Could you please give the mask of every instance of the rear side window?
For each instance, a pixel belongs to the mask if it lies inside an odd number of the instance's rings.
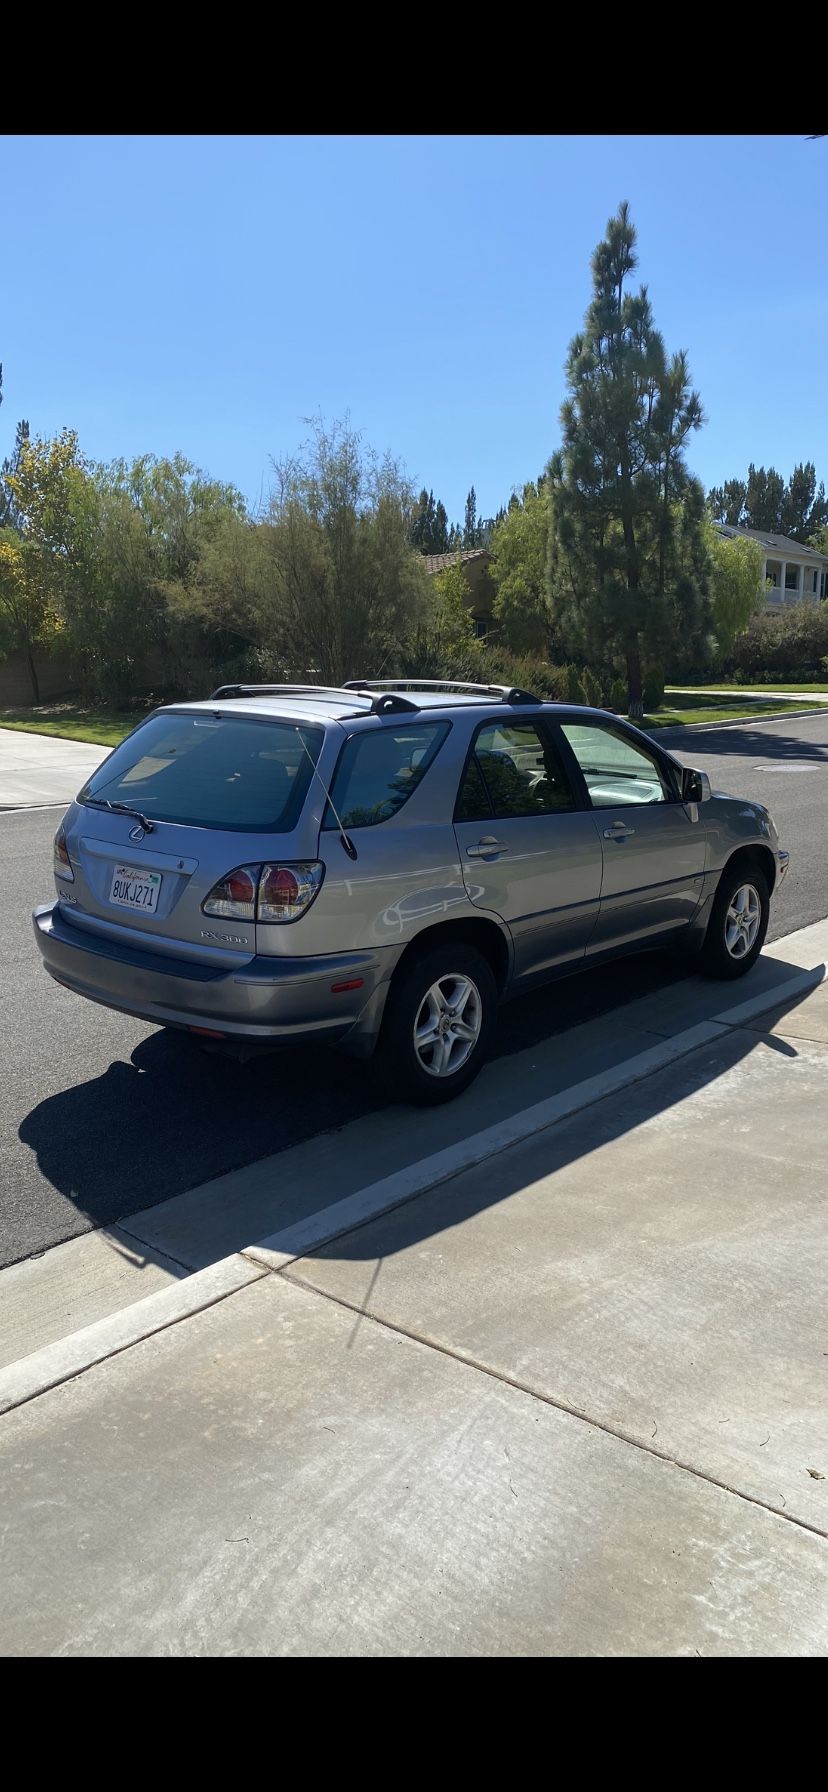
[[[373,826],[391,818],[403,807],[431,765],[450,728],[447,722],[392,727],[387,725],[351,736],[341,754],[331,791],[334,806],[346,829]],[[329,805],[325,813],[324,828],[333,829],[339,825]]]
[[[320,728],[276,721],[168,713],[152,717],[124,742],[84,786],[78,800],[120,802],[138,808],[150,819],[239,832],[289,832],[297,822],[324,736]]]
[[[557,750],[550,736],[532,722],[516,723],[497,721],[479,729],[458,797],[456,820],[469,821],[556,813],[576,809],[576,799]]]

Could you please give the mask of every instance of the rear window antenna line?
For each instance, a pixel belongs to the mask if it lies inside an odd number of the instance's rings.
[[[346,854],[352,861],[356,861],[358,857],[357,849],[345,830],[343,823],[334,805],[330,790],[323,779],[305,741],[301,728],[296,724],[296,731],[313,772],[319,783],[324,793],[338,826],[340,842]]]

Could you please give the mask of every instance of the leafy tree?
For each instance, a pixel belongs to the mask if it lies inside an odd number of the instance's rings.
[[[433,492],[423,488],[414,507],[410,530],[411,544],[423,554],[441,554],[447,552],[449,547],[449,529],[447,511],[440,500],[435,501]]]
[[[275,464],[276,487],[271,500],[268,542],[276,628],[282,660],[292,671],[336,685],[351,677],[381,673],[395,658],[401,638],[415,626],[427,603],[427,575],[407,536],[412,492],[397,463],[369,452],[347,420],[327,428],[319,418],[298,455]]]
[[[522,496],[513,495],[506,510],[502,511],[491,536],[490,547],[493,557],[491,572],[496,592],[493,610],[502,639],[511,650],[520,653],[544,653],[548,648],[550,622],[546,580],[549,530],[549,504],[547,491],[530,482],[524,486]]]
[[[751,462],[746,480],[728,480],[720,487],[712,487],[708,495],[708,505],[714,520],[758,531],[785,535],[806,544],[818,529],[828,522],[828,509],[823,482],[818,484],[814,462],[798,463],[786,484],[775,468],[757,467]]]
[[[380,674],[397,660],[402,642],[416,632],[428,604],[429,582],[421,558],[408,539],[413,495],[396,462],[369,452],[347,420],[328,427],[316,418],[310,436],[296,455],[274,464],[275,484],[266,520],[254,525],[226,516],[205,553],[185,578],[167,588],[172,608],[212,629],[218,627],[255,646],[272,671],[337,685],[352,676]]]
[[[150,647],[166,651],[177,682],[187,685],[199,679],[191,664],[200,626],[195,605],[181,600],[181,594],[204,580],[216,542],[231,524],[246,531],[244,501],[234,487],[211,478],[179,453],[171,458],[140,457],[130,465],[120,460],[95,469],[95,514],[89,538],[84,580],[76,583],[68,615],[72,642],[84,671],[84,683],[109,702],[127,702]]]
[[[469,605],[469,590],[462,564],[459,559],[430,580],[429,601],[413,641],[414,670],[424,675],[422,668],[481,651],[474,638],[472,621]]]
[[[87,466],[80,455],[76,432],[65,430],[52,440],[21,439],[14,471],[7,476],[17,526],[19,595],[16,604],[16,638],[27,657],[34,702],[40,701],[33,647],[63,630],[67,601],[76,582],[82,575],[85,542],[92,508],[92,489]],[[7,606],[12,584],[7,562]]]
[[[25,656],[30,682],[33,705],[40,703],[40,688],[34,653],[36,646],[51,643],[60,632],[60,620],[54,605],[50,583],[43,578],[44,562],[32,543],[22,541],[14,530],[4,526],[0,531],[0,637],[4,651],[21,650]]]
[[[729,653],[737,636],[747,627],[751,617],[762,604],[761,576],[763,555],[759,542],[743,537],[725,537],[709,522],[706,529],[707,543],[712,569],[711,584],[713,625],[719,652],[722,657]]]
[[[691,388],[686,354],[668,356],[654,323],[647,289],[629,290],[629,278],[637,265],[635,230],[624,202],[592,257],[593,295],[582,330],[571,342],[566,368],[569,395],[561,410],[563,444],[550,463],[551,501],[549,584],[551,607],[569,649],[604,664],[612,651],[622,656],[627,673],[630,714],[642,715],[641,642],[646,639],[648,652],[670,652],[678,636],[703,635],[705,622],[703,499],[685,464],[686,439],[703,421],[699,395]]]

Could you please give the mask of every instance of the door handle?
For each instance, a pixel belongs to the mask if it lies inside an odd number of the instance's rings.
[[[474,858],[485,858],[497,856],[508,850],[503,844],[491,837],[481,839],[476,845],[466,846],[466,856]]]
[[[603,830],[603,837],[606,839],[612,839],[621,840],[627,837],[634,835],[635,830],[620,822],[616,822],[609,828]]]

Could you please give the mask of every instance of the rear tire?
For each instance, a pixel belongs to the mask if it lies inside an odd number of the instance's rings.
[[[489,962],[474,947],[461,943],[437,947],[412,960],[390,991],[374,1065],[385,1092],[393,1098],[421,1105],[439,1105],[462,1093],[476,1077],[488,1054],[498,1002],[497,984]]]
[[[769,922],[769,892],[764,874],[752,867],[743,866],[723,871],[715,897],[702,952],[701,968],[708,976],[728,980],[742,976],[752,968],[762,950]]]

